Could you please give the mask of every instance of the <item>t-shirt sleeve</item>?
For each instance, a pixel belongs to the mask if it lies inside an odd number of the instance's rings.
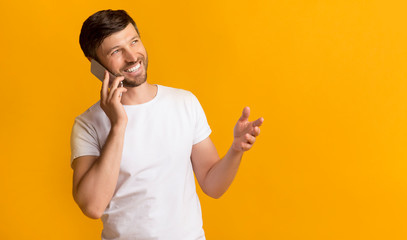
[[[71,134],[71,165],[72,167],[73,160],[81,156],[100,156],[100,148],[97,140],[97,136],[96,132],[94,128],[79,117],[77,117],[74,123]]]
[[[193,95],[192,102],[193,102],[193,106],[195,119],[195,126],[194,131],[193,144],[197,144],[205,139],[211,134],[211,130],[207,120],[206,116],[202,107],[195,95]]]

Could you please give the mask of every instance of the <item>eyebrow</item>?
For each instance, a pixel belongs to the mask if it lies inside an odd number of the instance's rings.
[[[118,46],[115,46],[111,48],[107,51],[107,54],[109,54],[115,49],[120,47],[120,45],[116,45]],[[137,39],[141,38],[137,35],[133,36],[130,40],[130,42],[136,39]]]

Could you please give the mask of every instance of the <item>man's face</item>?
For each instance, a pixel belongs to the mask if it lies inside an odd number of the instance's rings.
[[[125,87],[135,87],[140,85],[146,81],[147,75],[148,58],[147,53],[136,30],[132,24],[129,24],[126,28],[105,38],[97,50],[96,53],[102,65],[103,65],[114,74],[117,76],[123,76],[126,78],[123,82]]]

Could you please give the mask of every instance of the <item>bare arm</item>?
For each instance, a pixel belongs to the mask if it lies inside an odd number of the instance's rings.
[[[243,111],[243,112],[234,129],[234,139],[232,145],[224,157],[220,159],[215,147],[209,137],[203,141],[193,146],[191,157],[195,174],[202,189],[207,195],[217,199],[224,194],[231,184],[238,170],[244,151],[250,150],[260,132],[260,127],[264,120],[261,118],[249,123],[248,119],[250,112],[249,108],[247,106]]]
[[[124,88],[117,88],[119,82],[123,80],[121,77],[115,79],[109,92],[108,89],[109,78],[106,73],[102,86],[100,103],[102,108],[111,121],[111,129],[105,144],[99,157],[95,156],[83,156],[75,159],[72,166],[74,170],[73,179],[73,197],[85,215],[91,218],[100,218],[111,199],[114,193],[119,173],[123,147],[124,135],[127,123],[127,116],[120,102],[121,94],[127,90]]]

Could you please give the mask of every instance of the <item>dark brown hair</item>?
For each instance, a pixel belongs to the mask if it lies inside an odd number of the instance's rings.
[[[131,23],[135,28],[140,37],[139,31],[133,19],[128,15],[126,11],[122,10],[108,10],[104,10],[97,12],[92,15],[83,23],[79,39],[80,44],[81,48],[84,53],[86,57],[89,57],[93,59],[98,60],[96,53],[97,48],[101,45],[104,39],[109,36],[124,29]]]

